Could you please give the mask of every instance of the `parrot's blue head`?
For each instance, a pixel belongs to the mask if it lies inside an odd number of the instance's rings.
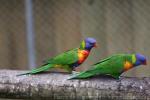
[[[94,47],[96,47],[96,40],[93,38],[87,37],[89,38],[87,38],[83,41],[85,41],[85,48],[86,50],[90,50]]]
[[[136,66],[141,65],[147,65],[147,61],[145,56],[141,54],[137,53],[136,55],[135,53],[136,60],[134,65]]]
[[[80,46],[80,49],[85,49],[90,51],[93,47],[96,47],[96,40],[93,38],[87,37],[89,38],[87,38],[84,40],[82,42]]]

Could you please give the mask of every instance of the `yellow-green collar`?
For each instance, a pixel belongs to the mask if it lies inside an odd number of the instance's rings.
[[[85,49],[85,41],[83,40],[80,45],[80,49]]]
[[[132,54],[132,63],[134,64],[136,62],[136,58],[135,54]]]

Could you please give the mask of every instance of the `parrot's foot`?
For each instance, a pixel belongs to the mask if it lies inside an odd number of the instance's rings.
[[[117,82],[120,82],[122,80],[122,76],[120,76],[117,78]]]
[[[77,74],[81,72],[73,71],[72,70],[72,74]]]
[[[72,70],[71,75],[66,79],[68,80],[72,79],[75,75],[79,74],[81,72],[73,71]]]
[[[72,74],[66,79],[69,80],[70,80],[74,78],[79,72],[72,72]]]

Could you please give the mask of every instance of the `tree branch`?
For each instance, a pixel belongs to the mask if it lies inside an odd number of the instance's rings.
[[[24,73],[25,71],[5,70],[0,70],[0,98],[19,98],[26,99],[24,98],[41,99],[82,99],[115,99],[119,100],[124,99],[146,99],[150,98],[150,78],[139,78],[141,79],[135,78],[123,78],[120,80],[113,79],[109,77],[102,77],[104,76],[99,77],[99,76],[88,79],[80,80],[68,80],[66,79],[70,76],[68,74],[64,73],[46,73],[34,75],[26,76],[15,76],[18,74]]]

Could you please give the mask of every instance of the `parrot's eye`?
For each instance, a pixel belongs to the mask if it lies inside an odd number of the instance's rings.
[[[90,44],[93,44],[93,42],[90,42]]]
[[[95,44],[91,42],[89,44],[93,45]]]

